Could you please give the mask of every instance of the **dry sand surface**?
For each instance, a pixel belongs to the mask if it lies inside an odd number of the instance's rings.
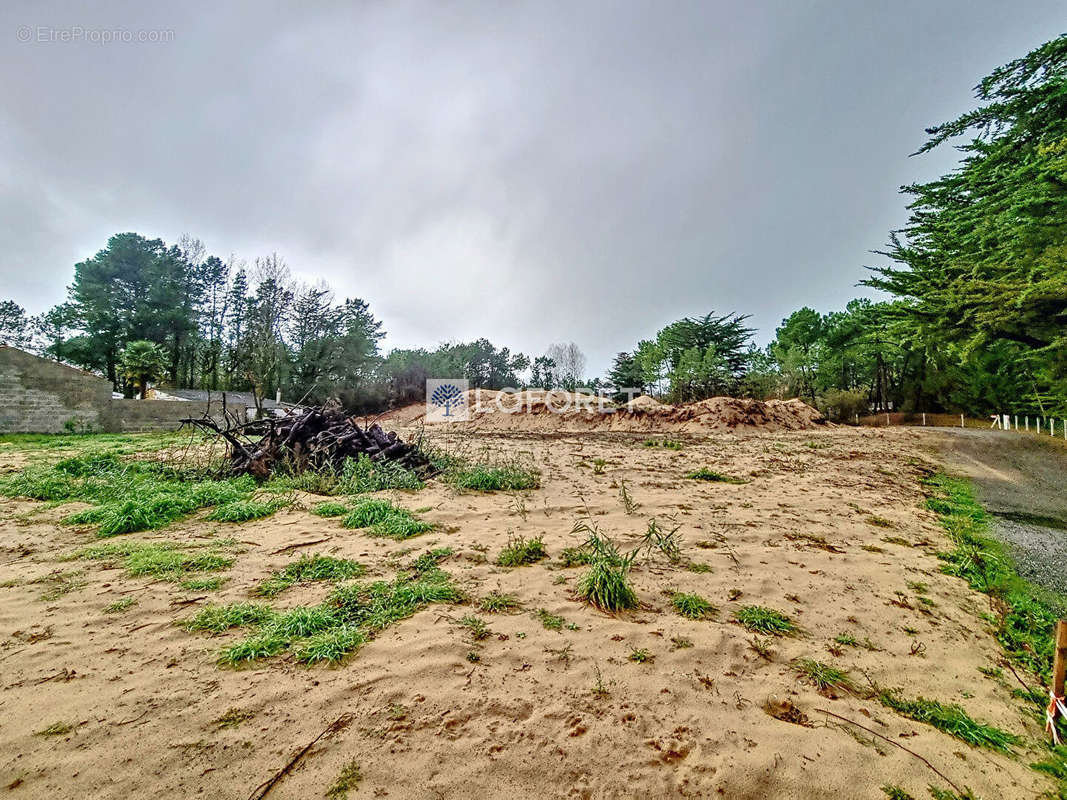
[[[1035,755],[1021,748],[1012,756],[976,749],[926,725],[905,719],[859,692],[819,691],[799,679],[790,661],[810,657],[846,668],[860,687],[873,683],[964,706],[972,716],[1034,739],[1040,728],[1011,696],[1011,688],[978,672],[998,664],[998,647],[980,616],[988,599],[938,571],[935,552],[948,542],[921,502],[916,476],[924,431],[821,428],[812,430],[684,436],[681,451],[643,446],[644,436],[604,432],[558,435],[464,431],[434,434],[456,449],[526,459],[541,471],[542,488],[519,494],[459,493],[434,481],[420,492],[388,495],[442,527],[403,543],[373,538],[297,508],[239,526],[195,518],[160,531],[127,535],[140,540],[204,541],[204,537],[236,537],[243,548],[221,592],[182,592],[174,584],[132,578],[94,562],[57,560],[95,538],[58,522],[70,510],[24,501],[0,500],[0,784],[12,798],[246,798],[339,718],[337,729],[321,737],[271,789],[269,798],[320,798],[347,763],[358,762],[363,780],[350,796],[406,798],[724,797],[729,798],[883,798],[881,784],[898,784],[922,799],[928,784],[949,787],[903,745],[982,798],[1032,798],[1050,785],[1027,766]],[[340,667],[303,667],[283,655],[237,671],[215,665],[219,649],[242,634],[190,634],[174,624],[209,602],[247,601],[255,584],[302,552],[356,558],[375,577],[389,578],[415,554],[446,545],[456,550],[441,566],[475,599],[495,590],[516,595],[523,607],[514,614],[482,614],[493,634],[478,643],[457,623],[473,606],[435,605],[386,630]],[[571,598],[581,568],[560,568],[560,551],[580,543],[571,526],[586,514],[625,549],[637,545],[651,517],[683,536],[683,565],[641,559],[632,574],[641,609],[611,617]],[[778,609],[797,621],[801,632],[752,646],[756,637],[731,619],[747,603]],[[491,563],[512,535],[543,536],[550,558],[535,565],[507,569]],[[671,591],[697,592],[719,608],[715,620],[689,621],[671,609]],[[330,587],[314,584],[290,589],[271,603],[280,608],[320,601]],[[743,484],[703,483],[683,477],[700,466],[747,479]],[[72,592],[44,601],[50,573],[74,571]],[[565,618],[562,630],[547,630],[533,613],[540,608]],[[224,728],[214,721],[234,707],[248,718]],[[104,614],[105,607],[125,597],[137,600],[125,613]],[[63,736],[34,735],[57,721],[74,726]],[[622,482],[640,507],[628,515],[619,497]],[[850,634],[868,647],[834,645],[838,634]],[[860,723],[880,735],[841,723],[821,708]],[[629,659],[635,648],[655,657],[640,664]],[[931,605],[918,601],[919,583]]]
[[[648,396],[639,396],[621,407],[596,396],[556,390],[551,391],[533,390],[510,392],[479,389],[467,391],[465,402],[469,420],[461,425],[468,430],[526,432],[581,432],[588,431],[705,433],[709,432],[802,430],[825,424],[820,412],[798,399],[764,401],[726,397],[717,397],[681,405],[664,404]],[[410,425],[426,421],[425,403],[417,403],[387,413],[377,418],[383,424]],[[455,427],[458,423],[443,423]]]

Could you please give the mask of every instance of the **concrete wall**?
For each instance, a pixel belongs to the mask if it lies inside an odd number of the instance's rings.
[[[57,433],[66,431],[65,424],[71,419],[80,431],[90,426],[95,430],[106,430],[110,424],[111,384],[106,380],[83,371],[32,355],[11,347],[0,346],[0,432],[34,432]]]
[[[112,399],[112,386],[107,380],[83,371],[6,346],[0,346],[0,433],[26,432],[61,433],[66,431],[65,423],[72,419],[77,431],[130,432],[176,430],[182,418],[201,417],[208,409],[208,404],[203,402]],[[211,403],[211,415],[222,422],[222,399]],[[243,414],[243,408],[236,408],[231,404],[227,407],[230,414]]]

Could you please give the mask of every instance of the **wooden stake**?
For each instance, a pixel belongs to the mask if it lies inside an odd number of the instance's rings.
[[[1052,687],[1056,697],[1064,697],[1065,676],[1067,678],[1067,620],[1060,619],[1056,624],[1056,645],[1052,676]]]

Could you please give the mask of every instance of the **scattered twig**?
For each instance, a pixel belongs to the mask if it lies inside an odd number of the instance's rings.
[[[270,555],[277,555],[292,550],[328,541],[332,537],[325,537],[318,539],[303,541],[287,545],[270,553]]]
[[[290,758],[284,767],[278,771],[268,780],[258,786],[249,797],[249,800],[262,800],[273,788],[276,784],[292,771],[296,765],[310,750],[320,740],[326,736],[341,730],[351,723],[353,714],[344,714],[335,720],[310,742]]]
[[[924,757],[910,749],[866,726],[847,718],[824,709],[816,708],[816,712],[823,713],[849,724],[858,727],[890,744],[903,750],[921,761],[937,775],[949,784],[958,794],[962,794],[963,790],[950,779],[941,772],[929,761]]]

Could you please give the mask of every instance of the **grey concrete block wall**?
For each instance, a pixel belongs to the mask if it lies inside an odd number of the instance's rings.
[[[36,432],[55,433],[64,432],[69,419],[79,429],[106,430],[110,423],[111,385],[107,380],[75,368],[29,354],[15,348],[0,345],[0,432]]]
[[[112,386],[107,379],[0,344],[0,433],[19,433],[23,432],[60,433],[68,431],[67,421],[72,420],[76,431],[132,432],[177,430],[182,418],[200,417],[210,409],[206,402],[112,399]],[[211,416],[220,422],[224,420],[221,398],[210,403]],[[244,409],[231,406],[227,409],[230,414],[243,415]]]

